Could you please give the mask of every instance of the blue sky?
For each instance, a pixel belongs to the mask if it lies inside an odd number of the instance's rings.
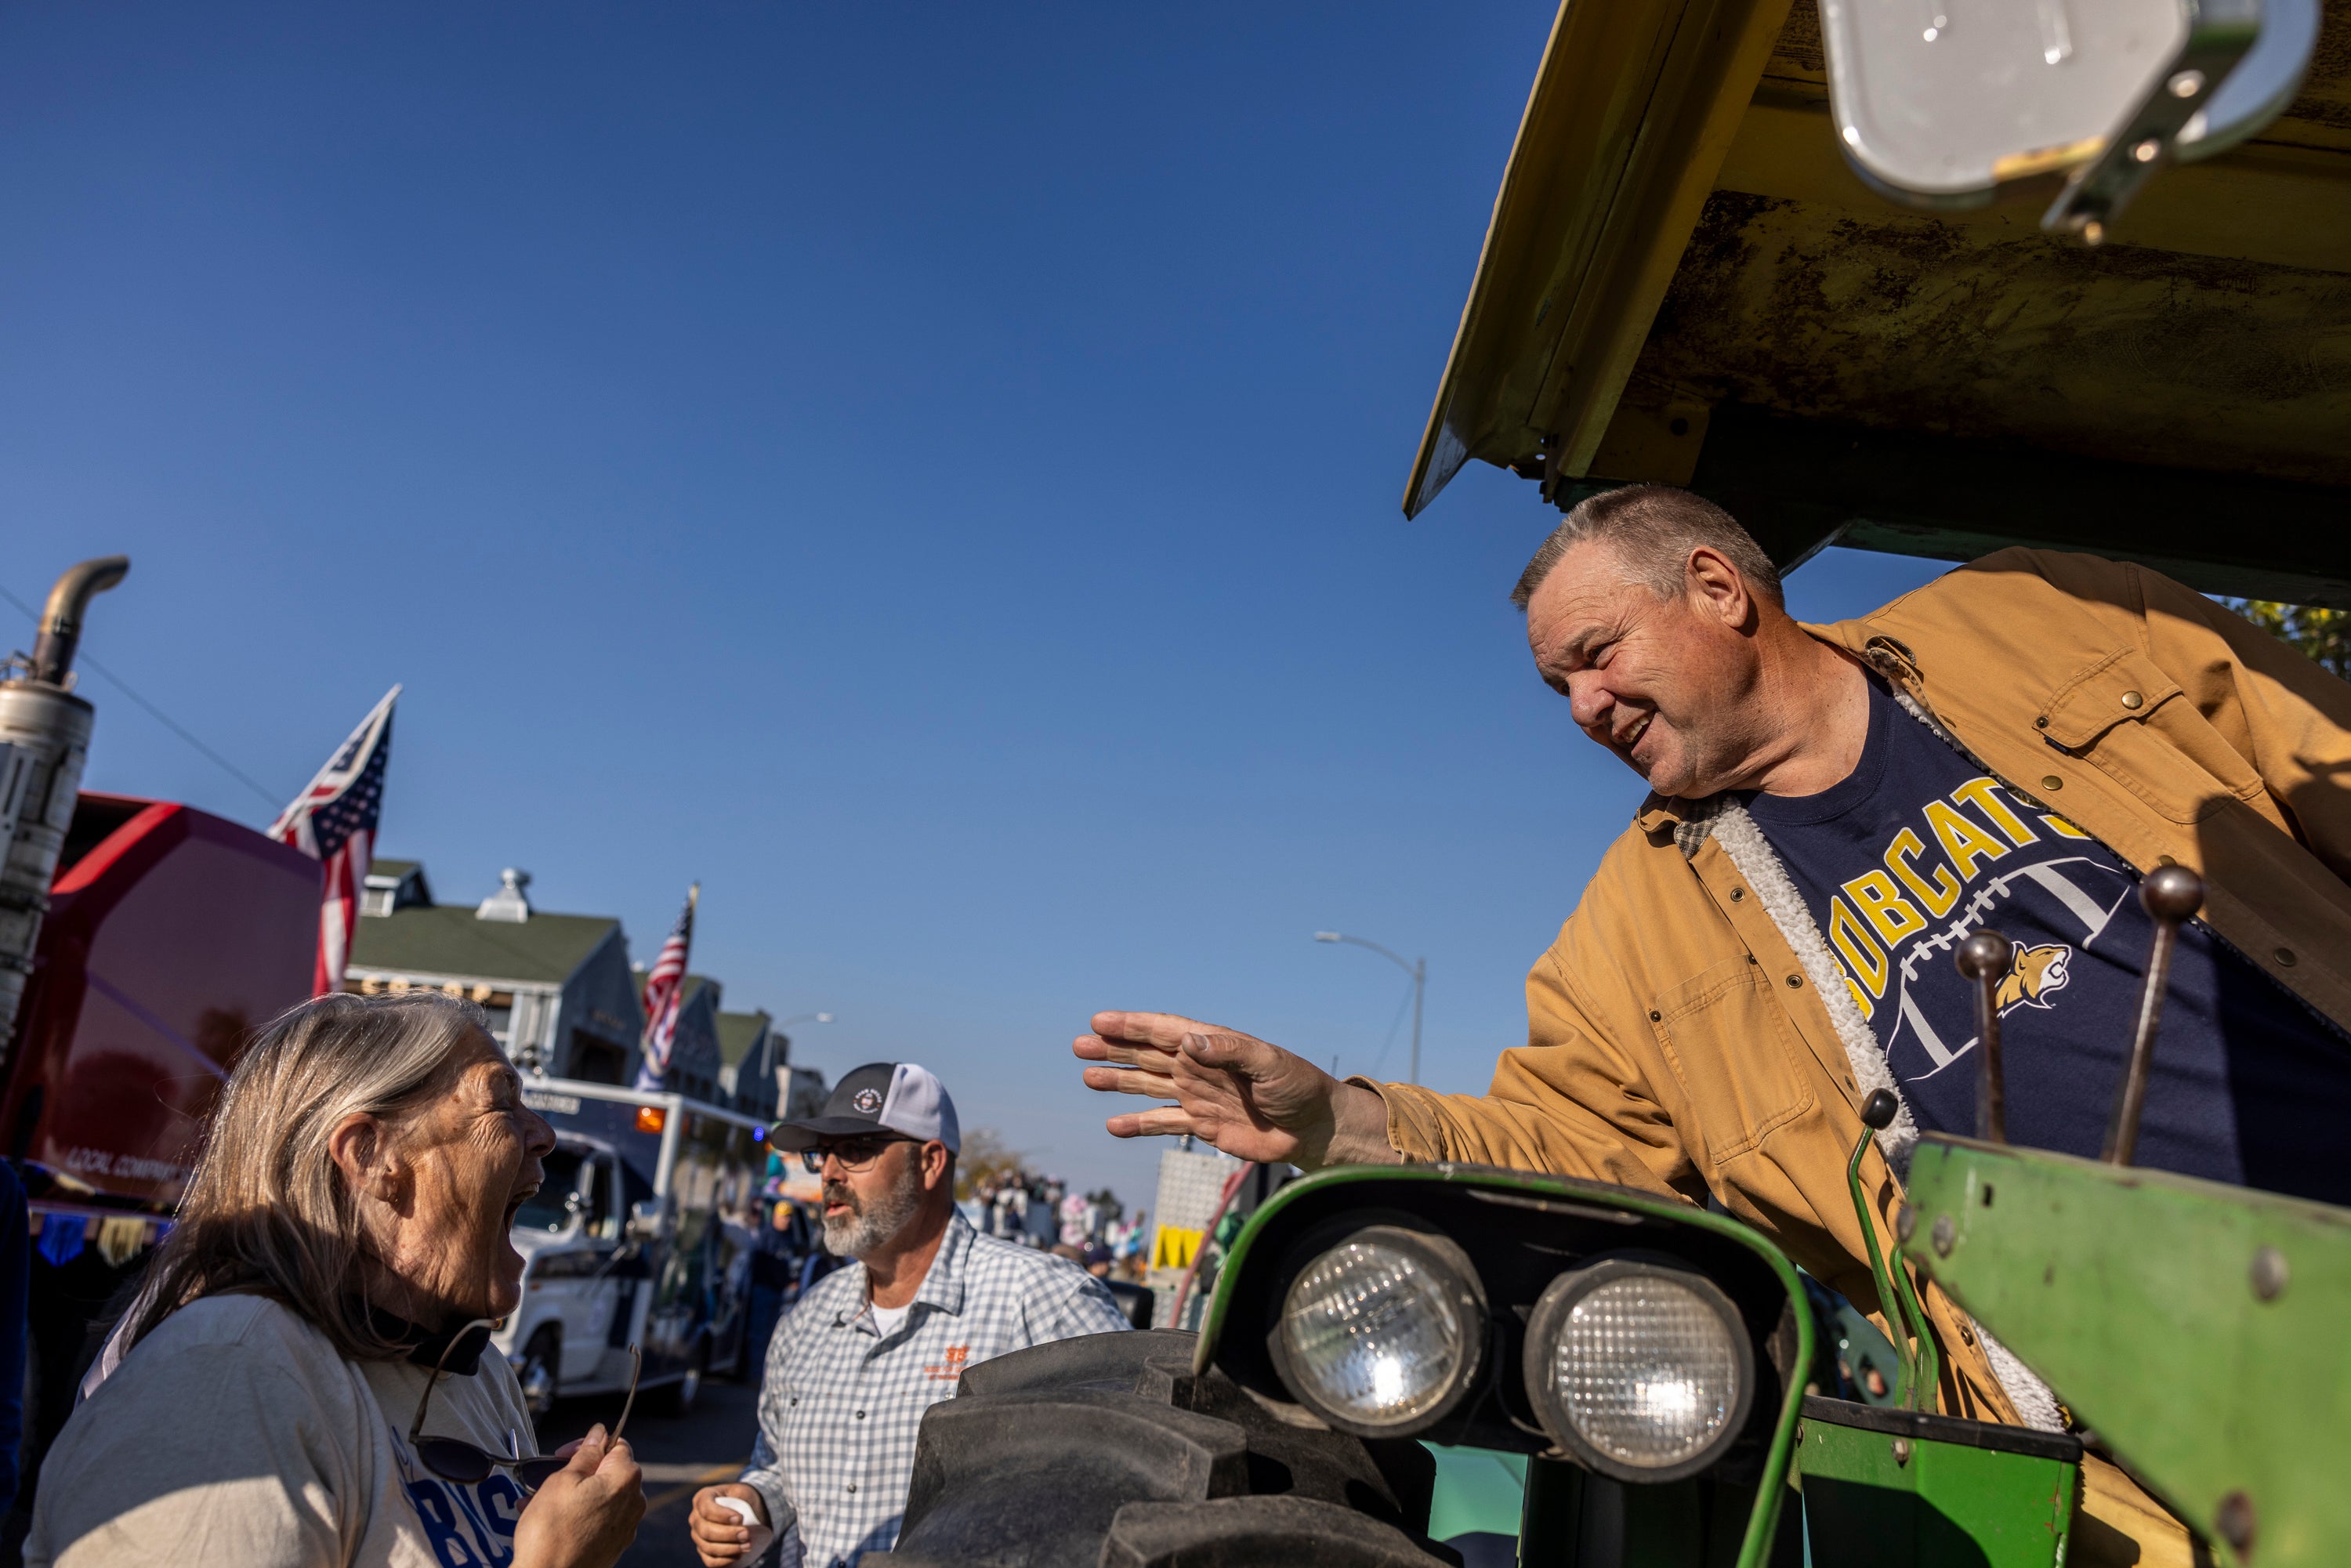
[[[93,612],[88,649],[277,796],[290,796],[385,687],[403,682],[383,851],[424,859],[444,898],[475,901],[520,864],[542,908],[620,915],[642,959],[657,946],[690,879],[705,884],[695,967],[725,980],[728,1005],[840,1016],[799,1032],[799,1056],[834,1073],[869,1059],[920,1059],[943,1073],[964,1112],[1065,1175],[1147,1203],[1158,1145],[1109,1140],[1066,1048],[1097,1007],[1171,1008],[1249,1029],[1345,1070],[1402,1075],[1404,977],[1371,954],[1310,941],[1335,927],[1429,958],[1425,1079],[1472,1092],[1523,1030],[1520,982],[1641,791],[1533,678],[1506,589],[1553,517],[1518,479],[1478,467],[1415,525],[1396,506],[1552,13],[1545,3],[1186,7],[783,5],[15,6],[0,25],[0,583],[31,601],[75,559],[125,550],[133,574]],[[271,808],[97,679],[92,787],[175,798],[258,825]],[[1800,614],[1855,614],[1932,576],[1931,563],[1832,551],[1791,580]]]

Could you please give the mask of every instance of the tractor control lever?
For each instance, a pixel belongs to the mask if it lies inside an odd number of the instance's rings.
[[[1997,988],[2009,973],[2014,953],[2011,943],[1999,932],[1984,929],[1969,936],[1959,946],[1955,956],[1959,972],[1974,985],[1980,1060],[1976,1136],[1992,1144],[2006,1144],[2003,1082]]]
[[[1860,1180],[1860,1166],[1876,1133],[1892,1124],[1901,1104],[1895,1093],[1881,1087],[1871,1092],[1860,1111],[1865,1130],[1855,1146],[1848,1164],[1848,1185],[1885,1322],[1902,1361],[1903,1385],[1900,1403],[1911,1410],[1933,1410],[1937,1399],[1940,1373],[1939,1354],[1925,1312],[1898,1258],[1890,1269],[1879,1244],[1875,1218]]]
[[[2121,1166],[2132,1165],[2147,1089],[2153,1047],[2179,926],[2202,908],[2205,886],[2198,874],[2183,866],[2170,865],[2156,869],[2142,883],[2139,899],[2157,924],[2130,1056],[2105,1139],[2102,1159]]]

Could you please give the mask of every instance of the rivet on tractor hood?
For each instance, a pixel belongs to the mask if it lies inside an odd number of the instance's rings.
[[[1938,1216],[1932,1226],[1931,1239],[1935,1252],[1938,1257],[1949,1258],[1956,1241],[1956,1228],[1950,1217],[1946,1214]]]
[[[2290,1268],[2284,1255],[2273,1246],[2263,1245],[2256,1249],[2252,1257],[2249,1272],[2252,1290],[2258,1300],[2265,1301],[2273,1301],[2283,1291],[2290,1281]]]

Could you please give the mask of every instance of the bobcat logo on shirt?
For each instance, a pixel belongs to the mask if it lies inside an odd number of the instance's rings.
[[[1995,998],[1997,1009],[2003,1016],[2017,1006],[2051,1007],[2050,995],[2067,984],[2072,949],[2064,943],[2022,947],[2015,953],[2011,972],[2000,982]]]

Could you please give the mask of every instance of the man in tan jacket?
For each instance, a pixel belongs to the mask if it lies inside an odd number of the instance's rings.
[[[1530,1043],[1504,1052],[1484,1097],[1332,1077],[1279,1046],[1173,1014],[1103,1012],[1076,1045],[1089,1086],[1176,1102],[1109,1120],[1113,1135],[1191,1133],[1239,1157],[1304,1165],[1459,1159],[1537,1169],[1719,1202],[1883,1322],[1843,1173],[1870,1091],[1894,1089],[1904,1108],[1863,1168],[1885,1241],[1919,1129],[1971,1134],[1976,1040],[1950,950],[1972,928],[2001,929],[2019,949],[2001,997],[2011,1140],[2093,1155],[2116,1089],[2147,942],[2136,881],[2159,863],[2201,872],[2209,897],[2171,977],[2140,1163],[2326,1199],[2351,1202],[2351,1170],[2334,1155],[2351,1101],[2351,688],[2228,611],[2149,570],[2083,556],[2010,549],[1972,563],[1861,620],[1811,628],[1787,616],[1770,561],[1726,513],[1682,491],[1635,486],[1583,502],[1534,557],[1517,590],[1537,667],[1584,731],[1638,771],[1653,789],[1529,979]],[[2047,1390],[1931,1285],[1928,1308],[1944,1351],[1943,1409],[1983,1420],[2055,1427],[2061,1416]],[[2108,1465],[2090,1466],[2084,1508],[2156,1562],[2187,1561],[2182,1532]],[[2094,1523],[2076,1556],[2100,1558]]]

